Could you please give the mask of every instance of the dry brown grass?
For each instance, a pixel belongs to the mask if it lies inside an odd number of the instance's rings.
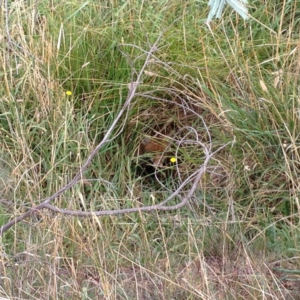
[[[69,209],[113,209],[150,205],[166,198],[174,187],[195,171],[203,161],[203,154],[191,141],[197,139],[206,145],[211,134],[213,151],[232,141],[214,156],[188,206],[178,211],[168,212],[136,213],[131,215],[84,218],[68,217],[42,210],[11,229],[2,237],[0,245],[0,296],[4,299],[185,299],[300,299],[299,270],[299,160],[298,143],[299,111],[298,74],[300,62],[296,1],[286,1],[282,4],[259,1],[255,17],[261,17],[264,27],[255,22],[243,24],[232,16],[212,24],[210,31],[200,22],[206,13],[200,3],[176,1],[167,6],[157,3],[157,7],[145,2],[138,7],[134,0],[121,7],[119,2],[99,3],[59,2],[28,4],[19,0],[9,3],[7,14],[1,9],[2,20],[9,16],[9,27],[2,23],[0,55],[1,72],[0,133],[1,144],[0,163],[0,225],[20,215],[68,183],[107,131],[127,94],[132,70],[139,71],[143,49],[148,49],[159,31],[173,25],[166,31],[155,58],[149,66],[127,115],[116,128],[115,135],[124,129],[123,134],[107,144],[94,159],[80,183],[54,201],[57,207]],[[135,174],[132,165],[135,150],[144,138],[156,134],[169,137],[180,163],[175,180],[165,180],[160,184],[147,181]],[[205,131],[197,114],[201,115],[209,131]],[[65,94],[66,89],[74,92],[71,97]],[[176,22],[179,13],[183,18]]]

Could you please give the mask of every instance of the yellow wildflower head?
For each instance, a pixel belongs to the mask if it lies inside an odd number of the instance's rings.
[[[176,163],[177,161],[176,157],[171,157],[170,160],[171,163]]]
[[[72,94],[72,91],[68,90],[67,92],[66,90],[66,95],[69,96],[73,95]]]

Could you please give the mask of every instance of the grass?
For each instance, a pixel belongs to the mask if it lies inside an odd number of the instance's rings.
[[[210,29],[204,22],[208,14],[207,1],[114,1],[96,3],[75,1],[28,2],[16,1],[8,3],[7,14],[1,9],[0,80],[2,85],[0,107],[0,179],[1,195],[0,220],[2,224],[21,214],[69,182],[112,124],[127,96],[129,86],[144,63],[145,54],[163,31],[153,62],[146,68],[136,96],[113,132],[113,139],[103,147],[93,160],[81,181],[54,201],[57,207],[78,210],[99,210],[138,207],[160,202],[167,198],[176,187],[197,169],[204,161],[203,150],[187,141],[198,139],[207,145],[210,139],[204,128],[204,121],[211,135],[213,151],[223,148],[216,152],[188,205],[180,210],[87,218],[70,217],[43,210],[6,231],[1,240],[0,297],[10,299],[299,299],[300,246],[299,215],[299,144],[299,14],[296,1],[252,1],[250,9],[253,19],[245,22],[229,9],[225,11],[222,19],[212,21]],[[178,157],[177,175],[157,180],[149,180],[137,173],[135,152],[144,137],[169,134],[172,150]],[[187,184],[181,195],[189,189]]]

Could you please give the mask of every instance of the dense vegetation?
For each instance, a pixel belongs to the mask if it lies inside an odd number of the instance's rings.
[[[209,27],[205,22],[208,12],[207,1],[136,1],[30,1],[15,0],[2,3],[0,46],[1,80],[0,123],[0,183],[1,187],[0,224],[4,224],[23,213],[57,191],[72,179],[111,126],[127,97],[130,83],[135,81],[153,44],[158,40],[157,48],[147,65],[130,105],[114,129],[109,141],[100,150],[78,183],[52,202],[58,207],[72,210],[91,211],[137,207],[161,203],[186,180],[191,179],[170,204],[177,204],[188,192],[192,181],[205,159],[204,147],[208,147],[213,155],[187,206],[178,210],[150,212],[88,218],[73,217],[42,210],[7,230],[1,239],[0,282],[0,296],[9,299],[269,299],[299,299],[300,246],[299,217],[299,155],[298,146],[300,107],[299,81],[300,63],[300,11],[296,1],[275,1],[253,0],[249,8],[252,18],[245,22],[230,9],[225,10],[222,19],[212,21]],[[176,162],[153,175],[139,169],[140,160],[135,154],[143,140],[154,135],[166,138]]]

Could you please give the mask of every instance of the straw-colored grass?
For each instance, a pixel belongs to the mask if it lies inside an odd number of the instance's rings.
[[[204,162],[205,156],[197,140],[216,151],[188,204],[179,210],[143,212],[123,215],[86,218],[70,217],[43,209],[4,232],[1,240],[0,279],[0,299],[240,299],[299,299],[300,246],[299,215],[299,87],[300,54],[299,33],[299,11],[296,1],[252,1],[250,11],[252,18],[245,22],[228,8],[221,19],[212,21],[209,28],[205,23],[208,12],[207,1],[71,1],[17,1],[2,3],[0,41],[1,84],[0,119],[0,221],[2,225],[22,214],[64,186],[72,179],[111,126],[128,94],[128,84],[134,81],[144,62],[145,54],[162,33],[155,55],[147,66],[132,103],[114,130],[110,141],[101,149],[76,185],[52,202],[59,208],[87,211],[140,207],[159,203],[165,199]],[[177,168],[149,180],[143,173],[138,172],[136,152],[143,140],[154,135],[168,140],[172,154],[177,157]],[[185,196],[191,185],[186,185],[179,196]]]

